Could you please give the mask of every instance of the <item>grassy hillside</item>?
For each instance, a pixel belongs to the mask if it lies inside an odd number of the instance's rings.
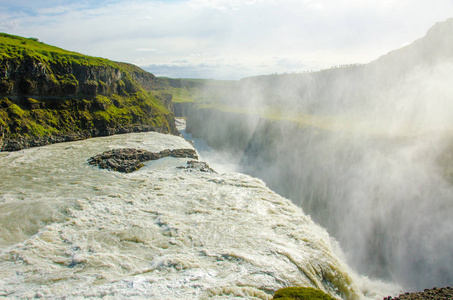
[[[239,81],[231,80],[192,79],[175,79],[164,77],[160,77],[159,79],[162,89],[157,91],[157,93],[162,92],[168,93],[172,95],[172,101],[175,103],[203,103],[222,102],[227,99],[226,96],[228,96],[233,92],[237,92],[240,86]]]
[[[56,142],[69,139],[74,139],[125,132],[155,130],[168,133],[177,133],[171,108],[171,103],[151,92],[162,88],[158,79],[153,75],[133,65],[115,62],[106,59],[88,56],[45,44],[33,38],[26,38],[0,33],[0,134],[2,138],[0,146],[3,150],[15,150],[30,146]]]
[[[7,33],[0,33],[0,60],[11,59],[21,61],[27,58],[32,58],[38,61],[50,64],[58,64],[62,65],[67,64],[80,64],[90,66],[109,66],[114,67],[118,65],[114,62],[110,61],[106,59],[88,56],[75,52],[69,51],[53,46],[41,42],[35,38],[26,38],[18,36],[6,34]]]

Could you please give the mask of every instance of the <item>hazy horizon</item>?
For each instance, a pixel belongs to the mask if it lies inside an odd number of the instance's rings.
[[[281,1],[265,0],[244,1],[234,0],[200,0],[144,1],[105,0],[94,3],[90,1],[58,0],[35,1],[25,0],[11,1],[0,0],[0,31],[21,36],[38,38],[42,42],[85,54],[135,64],[156,75],[177,78],[238,79],[250,76],[278,73],[296,73],[329,68],[336,65],[367,63],[391,51],[402,47],[423,36],[435,23],[444,21],[451,16],[453,1],[443,0],[432,3],[412,0],[379,2],[347,0],[338,1],[290,0]]]

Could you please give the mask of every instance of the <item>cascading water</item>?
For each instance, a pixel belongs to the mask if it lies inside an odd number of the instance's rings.
[[[453,86],[451,82],[453,71],[453,18],[433,26],[424,37],[401,49],[393,51],[366,65],[337,68],[310,73],[261,76],[242,79],[235,95],[194,112],[188,117],[188,124],[193,132],[215,146],[241,154],[240,171],[263,179],[272,189],[296,203],[340,242],[351,265],[361,273],[400,284],[407,290],[421,290],[435,286],[453,286],[453,170],[453,97]],[[234,135],[224,128],[234,128]]]
[[[240,164],[241,156],[236,155],[228,151],[216,150],[212,149],[206,142],[204,139],[194,138],[192,134],[186,132],[185,127],[185,120],[180,120],[181,124],[178,129],[185,139],[192,141],[194,146],[199,154],[201,159],[208,162],[217,172],[221,173],[225,173],[238,172],[240,168]]]
[[[112,297],[116,299],[152,298],[161,299],[231,299],[235,298],[270,299],[274,290],[286,286],[315,286],[335,296],[347,299],[378,299],[398,292],[397,287],[369,281],[354,274],[343,261],[341,251],[325,230],[315,224],[297,206],[268,189],[262,181],[243,174],[233,173],[222,175],[181,168],[186,166],[187,159],[165,158],[147,163],[142,169],[130,174],[101,170],[86,163],[88,158],[113,148],[141,148],[155,153],[164,149],[191,148],[191,144],[179,137],[154,133],[139,133],[98,138],[1,154],[0,165],[2,172],[0,191],[1,234],[0,247],[0,297],[19,298],[95,298]]]
[[[272,154],[266,154],[256,149],[266,147],[261,143],[256,143],[247,150],[242,162],[242,171],[264,179],[272,189],[289,198],[299,205],[319,223],[326,227],[329,233],[336,237],[344,248],[349,262],[362,273],[400,283],[408,289],[419,290],[434,286],[450,286],[453,281],[452,257],[453,221],[450,217],[453,213],[451,202],[453,198],[453,186],[447,173],[451,171],[451,161],[444,158],[450,149],[444,135],[436,136],[388,138],[324,132],[312,129],[294,132],[289,141],[280,138],[271,145],[266,145]]]

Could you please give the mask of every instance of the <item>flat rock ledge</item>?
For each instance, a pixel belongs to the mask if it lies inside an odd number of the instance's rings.
[[[64,134],[58,134],[40,137],[30,137],[22,136],[14,138],[8,137],[2,137],[0,131],[0,152],[5,151],[10,152],[35,147],[39,147],[52,144],[82,140],[94,137],[109,136],[116,134],[124,134],[140,132],[151,132],[168,133],[168,131],[162,128],[144,124],[131,124],[124,126],[120,126],[113,128],[105,127],[107,128],[97,128],[90,130],[86,130]],[[176,130],[170,130],[173,135],[177,135],[181,134]]]
[[[144,166],[144,162],[170,156],[178,158],[187,158],[198,159],[198,156],[195,150],[191,149],[176,149],[172,150],[166,149],[157,153],[148,151],[143,149],[125,148],[117,149],[106,151],[101,154],[95,156],[88,159],[88,164],[99,166],[99,168],[126,173],[129,173],[137,170]]]
[[[187,161],[187,167],[177,167],[180,169],[184,169],[189,171],[193,171],[194,170],[202,172],[213,173],[217,174],[217,172],[211,168],[209,166],[206,162],[201,161],[197,161],[191,160],[192,161]]]
[[[422,292],[407,293],[399,295],[398,297],[392,297],[390,296],[383,299],[385,300],[413,300],[432,299],[436,299],[449,300],[453,299],[453,289],[452,287],[448,287],[440,288],[435,287],[431,289],[426,289]]]

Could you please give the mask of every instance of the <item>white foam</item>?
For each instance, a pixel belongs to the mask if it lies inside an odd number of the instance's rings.
[[[271,299],[274,290],[287,286],[315,286],[335,296],[354,299],[377,296],[361,286],[364,281],[349,269],[338,254],[340,250],[324,229],[316,225],[295,205],[268,189],[262,181],[242,174],[233,173],[222,175],[177,169],[185,160],[171,158],[151,163],[137,172],[125,174],[100,170],[86,164],[86,160],[91,156],[116,147],[138,147],[154,151],[192,146],[181,138],[153,133],[143,133],[108,137],[15,152],[0,158],[0,168],[5,171],[0,192],[1,214],[8,214],[8,205],[18,205],[27,213],[17,223],[30,223],[35,212],[26,208],[40,203],[48,208],[39,213],[41,220],[60,212],[61,216],[47,222],[38,222],[31,234],[17,234],[16,239],[3,244],[0,256],[0,295],[16,298],[38,297],[99,298],[105,297],[124,299],[149,297],[159,299],[237,298],[258,299]],[[385,294],[390,289],[387,284],[379,290]],[[11,235],[16,235],[13,225],[9,230]],[[25,177],[26,181],[15,180]]]

